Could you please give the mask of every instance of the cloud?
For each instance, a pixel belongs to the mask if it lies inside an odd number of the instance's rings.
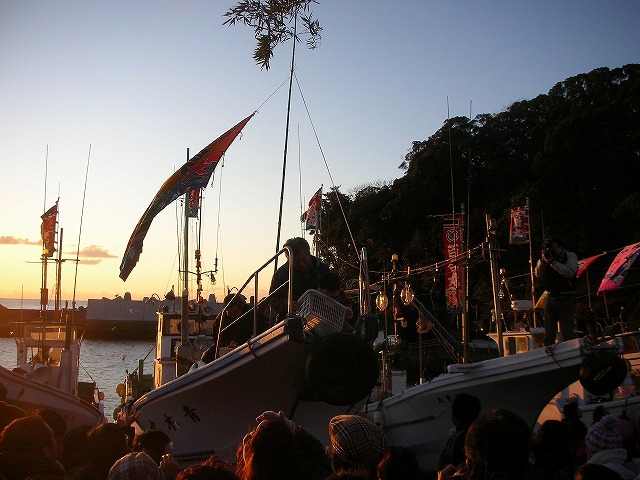
[[[91,245],[82,249],[78,253],[79,257],[98,259],[103,258],[117,258],[115,255],[109,254],[108,250],[101,247],[95,245]],[[82,264],[91,264],[88,262],[83,260]],[[70,254],[76,254],[76,252],[67,252]]]
[[[100,259],[84,259],[79,262],[83,265],[96,265],[101,263],[103,261]]]
[[[27,239],[18,238],[11,236],[0,236],[0,244],[11,245],[42,245],[42,240],[31,241]]]
[[[0,245],[42,245],[42,240],[30,240],[27,238],[18,238],[10,236],[0,236]]]

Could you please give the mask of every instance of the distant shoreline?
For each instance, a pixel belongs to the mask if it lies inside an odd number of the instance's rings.
[[[0,305],[8,309],[15,309],[36,310],[40,309],[40,299],[24,299],[4,298],[0,298]],[[83,307],[87,308],[88,300],[76,300],[76,308]],[[65,302],[67,302],[70,309],[73,301],[64,299],[60,301],[61,308],[65,306]],[[47,306],[47,310],[54,310],[54,301],[50,300]]]

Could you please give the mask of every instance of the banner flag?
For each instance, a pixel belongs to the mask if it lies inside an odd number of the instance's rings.
[[[43,250],[42,255],[46,257],[52,257],[56,250],[55,245],[56,226],[58,210],[58,201],[48,210],[42,216],[41,235],[43,243]]]
[[[322,187],[320,187],[310,200],[308,206],[308,210],[304,216],[305,228],[306,231],[312,230],[318,232],[320,231],[321,216],[322,196]]]
[[[461,253],[461,226],[463,223],[463,219],[462,215],[455,215],[454,217],[448,216],[444,218],[443,229],[445,272],[445,290],[447,305],[450,307],[456,307],[460,304],[461,286],[461,271],[455,262]]]
[[[527,207],[518,207],[520,208],[511,209],[510,222],[510,227],[509,244],[525,244],[529,242],[529,213]]]
[[[221,157],[254,114],[251,114],[210,144],[189,160],[178,170],[165,181],[140,219],[131,236],[125,251],[120,267],[120,278],[126,280],[138,261],[142,251],[143,242],[153,220],[158,213],[180,196],[185,194],[189,189],[205,188]]]
[[[614,259],[604,277],[598,290],[598,294],[604,291],[614,290],[620,287],[629,269],[640,254],[640,242],[638,243],[626,246],[622,249]]]
[[[198,218],[199,209],[200,205],[200,194],[201,188],[193,189],[188,191],[188,218]]]
[[[578,263],[577,278],[578,278],[586,271],[588,267],[592,264],[599,258],[607,254],[609,252],[603,252],[603,253],[584,259],[578,261]]]

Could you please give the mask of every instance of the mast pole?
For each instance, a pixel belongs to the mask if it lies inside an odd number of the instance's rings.
[[[462,363],[468,363],[469,359],[469,354],[468,350],[469,338],[468,312],[467,299],[467,277],[468,259],[467,242],[465,232],[466,232],[465,217],[465,205],[462,203],[460,216],[461,220],[460,237],[461,235],[461,249],[462,253],[459,264],[457,268],[461,269],[460,273],[461,289],[460,295],[461,307],[461,327],[462,333],[461,337],[463,349],[462,359]],[[464,255],[464,259],[461,257]]]
[[[181,301],[181,345],[187,345],[188,341],[189,328],[188,321],[188,268],[189,264],[188,251],[188,189],[185,193],[184,202],[184,219],[183,242],[183,289]],[[189,159],[189,150],[187,147],[187,162]]]
[[[530,205],[530,201],[528,197],[526,199],[525,206],[528,228],[529,254],[530,277],[531,281],[531,295],[532,305],[531,316],[533,320],[533,327],[537,327],[537,319],[535,315],[535,286],[534,265],[533,258],[532,241],[531,228]]]
[[[61,268],[63,260],[62,257],[62,247],[63,233],[63,229],[61,226],[58,241],[58,255],[56,273],[56,287],[54,309],[54,321],[58,319],[58,316],[60,312],[61,288]]]
[[[502,319],[500,301],[498,293],[499,286],[499,282],[496,255],[497,248],[495,220],[490,218],[489,214],[485,214],[487,233],[487,237],[486,241],[489,252],[490,263],[492,279],[492,284],[494,311],[498,340],[498,344],[499,356],[503,357],[504,353]]]
[[[290,70],[287,111],[283,163],[280,200],[276,243],[275,252],[279,252],[280,244],[282,217],[286,170],[288,143],[290,116],[292,90],[292,84],[294,71],[295,59],[296,33],[297,21],[297,10],[294,19],[294,29],[292,53]],[[274,263],[274,273],[278,267],[278,257],[276,257]]]

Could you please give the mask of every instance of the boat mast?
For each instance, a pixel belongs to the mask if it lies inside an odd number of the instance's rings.
[[[188,287],[188,272],[189,268],[188,247],[188,212],[189,192],[188,189],[185,193],[184,202],[184,219],[183,242],[183,288],[181,302],[181,345],[187,345],[189,341],[188,336],[189,331],[188,320]],[[187,147],[187,163],[189,159],[189,150]]]
[[[292,41],[293,44],[290,71],[287,112],[285,138],[282,175],[278,222],[275,252],[278,252],[280,248],[280,242],[282,218],[283,204],[285,184],[286,169],[289,131],[290,115],[292,89],[292,84],[294,71],[295,59],[296,33],[297,19],[298,12],[296,11],[294,18],[294,33]],[[274,273],[278,267],[278,257],[276,257],[274,263]]]
[[[534,265],[533,258],[532,241],[531,228],[530,205],[530,201],[527,196],[525,204],[525,207],[527,219],[528,231],[529,253],[530,278],[531,280],[531,294],[532,306],[530,324],[532,319],[533,323],[532,327],[537,327],[537,320],[534,307],[536,303],[535,294],[535,286]]]
[[[189,190],[186,189],[184,199],[184,219],[183,242],[183,289],[181,299],[180,343],[176,350],[176,369],[175,374],[176,378],[187,372],[193,362],[194,350],[189,340],[189,299],[188,276],[189,268],[188,245],[188,230],[189,208]],[[189,150],[187,147],[187,163],[189,160]]]
[[[460,216],[461,220],[460,228],[461,244],[461,250],[462,254],[459,260],[458,268],[460,268],[460,276],[461,288],[460,292],[461,312],[461,338],[463,350],[462,354],[461,363],[468,363],[469,359],[468,347],[469,341],[468,309],[467,296],[467,274],[469,253],[468,250],[467,239],[465,233],[466,229],[465,212],[465,205],[462,203]]]
[[[486,243],[489,253],[492,280],[492,284],[494,311],[494,317],[496,324],[498,339],[498,344],[499,356],[504,356],[502,316],[499,296],[498,292],[499,288],[499,274],[497,266],[496,252],[498,248],[496,236],[497,230],[495,219],[491,219],[488,214],[485,215],[487,234]]]

